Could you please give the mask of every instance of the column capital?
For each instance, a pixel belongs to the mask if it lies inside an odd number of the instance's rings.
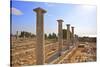
[[[59,22],[65,22],[61,19],[58,19],[60,20],[56,20]]]
[[[73,29],[76,28],[72,26],[71,28]]]
[[[73,25],[71,28],[75,28]]]
[[[43,9],[39,7],[32,10],[36,12],[42,11],[40,12],[45,13],[46,13],[46,10]]]
[[[70,24],[66,24],[66,26],[70,26]]]

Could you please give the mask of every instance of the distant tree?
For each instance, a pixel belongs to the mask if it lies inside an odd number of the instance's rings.
[[[48,38],[51,39],[57,39],[57,37],[56,33],[51,33],[53,34],[49,33]]]
[[[35,37],[36,35],[35,34],[31,34],[31,37]]]
[[[48,38],[51,39],[52,39],[52,37],[51,33],[49,33]]]
[[[24,31],[21,31],[20,35],[18,36],[20,37],[24,37],[25,34]]]
[[[52,33],[52,38],[57,38],[56,34],[54,33]]]
[[[96,37],[79,37],[79,41],[84,42],[96,42]]]
[[[21,37],[34,37],[36,35],[29,33],[31,32],[21,31],[20,36]]]
[[[47,34],[45,32],[45,39],[47,39]]]

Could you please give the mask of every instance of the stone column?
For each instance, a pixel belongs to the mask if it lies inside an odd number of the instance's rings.
[[[72,43],[73,45],[74,43],[74,27],[71,27],[72,31],[71,34],[72,36],[71,35]]]
[[[74,27],[71,27],[72,31],[72,37],[74,37]]]
[[[67,41],[68,46],[70,42],[70,24],[67,24],[67,39],[66,37]]]
[[[37,65],[41,65],[45,63],[45,51],[44,48],[45,50],[44,45],[45,47],[44,43],[45,42],[44,39],[45,41],[44,37],[44,15],[43,17],[44,13],[45,13],[47,12],[43,9],[39,7],[39,8],[34,9],[33,11],[37,12],[36,13],[36,17],[37,15],[36,20],[36,63]]]
[[[16,38],[17,40],[19,36],[18,35],[18,31],[16,31]]]
[[[60,19],[56,21],[58,21],[58,37],[59,49],[59,55],[63,54],[62,53],[63,41],[63,37],[62,24],[63,20]]]

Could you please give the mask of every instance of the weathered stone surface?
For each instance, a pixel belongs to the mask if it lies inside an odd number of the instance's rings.
[[[36,18],[37,16],[36,21],[36,57],[37,61],[36,59],[36,64],[39,65],[44,64],[45,60],[45,56],[44,43],[45,42],[44,39],[44,18],[43,14],[47,12],[43,9],[39,7],[39,8],[34,9],[34,10],[36,13]]]
[[[70,30],[70,24],[65,25],[67,26],[67,45],[69,45],[71,37],[70,39],[71,36],[70,33],[71,33]]]
[[[58,36],[59,48],[59,54],[61,55],[63,44],[63,35],[62,26],[62,22],[65,22],[61,19],[57,20],[58,22]]]

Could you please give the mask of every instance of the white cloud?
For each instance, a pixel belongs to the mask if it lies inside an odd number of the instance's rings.
[[[23,14],[22,11],[19,10],[19,9],[12,7],[11,9],[11,13],[14,15],[22,15]]]
[[[46,2],[44,3],[46,6],[53,7],[56,5],[52,3],[48,3]]]

